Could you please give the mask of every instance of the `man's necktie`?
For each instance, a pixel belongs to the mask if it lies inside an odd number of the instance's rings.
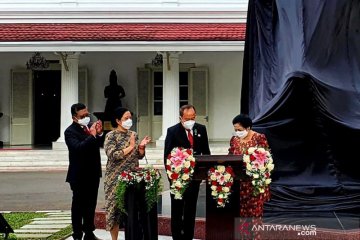
[[[87,127],[83,127],[84,132],[88,135],[92,135],[91,134],[88,128]]]
[[[194,144],[193,136],[191,132],[191,130],[187,129],[188,135],[188,139],[190,143],[191,147],[192,149],[193,147],[193,142]]]

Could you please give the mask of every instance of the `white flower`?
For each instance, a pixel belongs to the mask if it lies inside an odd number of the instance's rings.
[[[264,165],[260,165],[259,171],[260,170],[262,172],[263,172],[267,169],[266,168]]]
[[[182,169],[182,167],[181,166],[177,166],[174,171],[177,173],[181,171]]]
[[[189,168],[190,166],[190,161],[185,161],[184,166],[184,167]]]
[[[231,174],[228,174],[228,173],[224,175],[225,180],[227,181],[231,178]]]
[[[170,177],[172,174],[172,172],[168,170],[167,171],[167,175]]]
[[[250,159],[249,155],[244,155],[243,157],[243,161],[247,163],[251,162],[250,161]]]
[[[211,188],[211,190],[216,191],[217,187],[214,185],[212,185]]]
[[[189,175],[187,174],[183,174],[182,178],[181,176],[182,180],[187,181],[185,180],[189,179]]]
[[[230,191],[229,187],[223,187],[223,191],[226,192],[226,193]]]
[[[267,151],[263,148],[258,148],[257,150],[260,152],[264,152]]]
[[[212,191],[211,195],[213,196],[217,196],[217,191]]]
[[[217,166],[217,168],[218,172],[223,173],[225,172],[225,166],[221,165]]]
[[[211,181],[212,180],[213,181],[217,180],[216,176],[213,174],[210,176]]]
[[[249,163],[246,164],[246,169],[250,171],[252,170],[252,165]]]
[[[270,164],[272,163],[268,164],[267,166],[270,172],[271,171],[274,169],[274,164]]]
[[[256,149],[255,147],[251,147],[247,150],[249,154],[253,154]]]
[[[252,180],[252,185],[255,186],[256,185],[256,181],[254,180]]]
[[[182,199],[182,195],[178,192],[176,192],[174,198],[177,199]]]
[[[166,163],[167,165],[171,165],[172,162],[168,159],[167,159]]]
[[[265,184],[267,184],[267,185],[271,183],[272,180],[269,178],[265,180]]]
[[[258,177],[259,179],[259,174],[253,174],[253,178],[257,179]]]
[[[262,193],[264,193],[264,189],[263,188],[259,188],[259,192]]]
[[[182,187],[182,183],[180,181],[176,181],[175,184],[176,187]]]
[[[218,198],[220,199],[224,198],[224,195],[223,194],[219,194]]]

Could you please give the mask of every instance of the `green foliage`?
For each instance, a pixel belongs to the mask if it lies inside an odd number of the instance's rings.
[[[68,237],[72,234],[72,227],[70,224],[69,226],[55,233],[46,239],[47,240],[59,240],[64,239]]]
[[[119,210],[121,214],[125,214],[127,215],[125,207],[125,195],[127,187],[127,184],[124,182],[119,181],[116,190],[116,203]]]
[[[131,185],[139,191],[141,187],[145,186],[145,199],[148,213],[157,202],[159,193],[162,191],[161,179],[161,175],[159,170],[155,169],[151,166],[147,166],[146,168],[141,168],[131,171],[123,171],[120,176],[118,181],[118,185],[117,185],[115,194],[116,194],[115,200],[118,208],[121,214],[127,214],[125,207],[125,195],[128,187]]]
[[[31,223],[34,218],[41,218],[46,216],[46,214],[45,213],[25,212],[16,212],[12,213],[4,213],[3,215],[6,220],[12,228],[13,230],[21,228],[21,227],[30,223]],[[10,240],[17,240],[17,238],[15,234],[11,233],[7,239]],[[0,235],[0,240],[2,240],[5,238],[1,236]]]
[[[46,213],[24,212],[16,212],[12,213],[4,213],[3,215],[9,224],[13,229],[13,230],[18,229],[25,225],[30,224],[34,219],[35,218],[46,218]],[[72,231],[72,227],[70,224],[69,226],[55,233],[46,239],[46,240],[61,240],[71,235]],[[16,236],[16,234],[11,233],[7,239],[10,240],[19,240]],[[4,237],[0,235],[0,240],[4,240]]]
[[[46,214],[44,213],[26,212],[15,212],[13,213],[4,213],[3,215],[4,217],[12,228],[14,229],[18,229],[23,226],[30,223],[35,218],[41,218],[46,216]]]
[[[161,181],[161,178],[155,180],[153,186],[146,191],[145,196],[147,207],[147,208],[148,213],[157,202],[158,200],[158,196],[160,192],[161,194],[162,188]]]

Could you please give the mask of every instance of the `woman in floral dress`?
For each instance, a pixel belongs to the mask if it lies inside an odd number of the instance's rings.
[[[117,240],[118,238],[119,226],[122,220],[120,216],[120,213],[116,206],[116,189],[118,182],[118,178],[121,172],[125,170],[133,170],[139,166],[139,159],[143,158],[145,154],[145,145],[150,142],[150,137],[145,137],[139,145],[137,134],[129,129],[132,127],[132,116],[129,110],[125,108],[120,107],[115,110],[114,119],[112,120],[112,124],[115,129],[107,134],[105,139],[104,148],[108,159],[106,167],[105,178],[104,182],[105,198],[106,224],[106,228],[111,234],[112,240]]]
[[[240,155],[245,153],[248,148],[253,147],[262,147],[269,151],[269,146],[266,138],[264,134],[261,134],[251,130],[252,126],[252,121],[247,115],[241,114],[233,118],[233,124],[235,132],[233,137],[231,138],[230,143],[229,154],[236,155]],[[240,218],[257,218],[260,222],[253,221],[253,223],[261,223],[261,218],[263,215],[263,207],[265,202],[270,200],[270,194],[269,187],[266,187],[264,193],[260,193],[256,196],[253,195],[252,179],[248,177],[240,181]],[[253,237],[257,239],[261,237],[257,234]]]

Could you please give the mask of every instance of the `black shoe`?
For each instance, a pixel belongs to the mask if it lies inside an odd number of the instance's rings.
[[[82,240],[82,233],[80,234],[73,234],[72,236],[74,240]]]
[[[94,234],[95,233],[85,233],[84,238],[84,240],[101,240],[101,239],[96,237]]]

